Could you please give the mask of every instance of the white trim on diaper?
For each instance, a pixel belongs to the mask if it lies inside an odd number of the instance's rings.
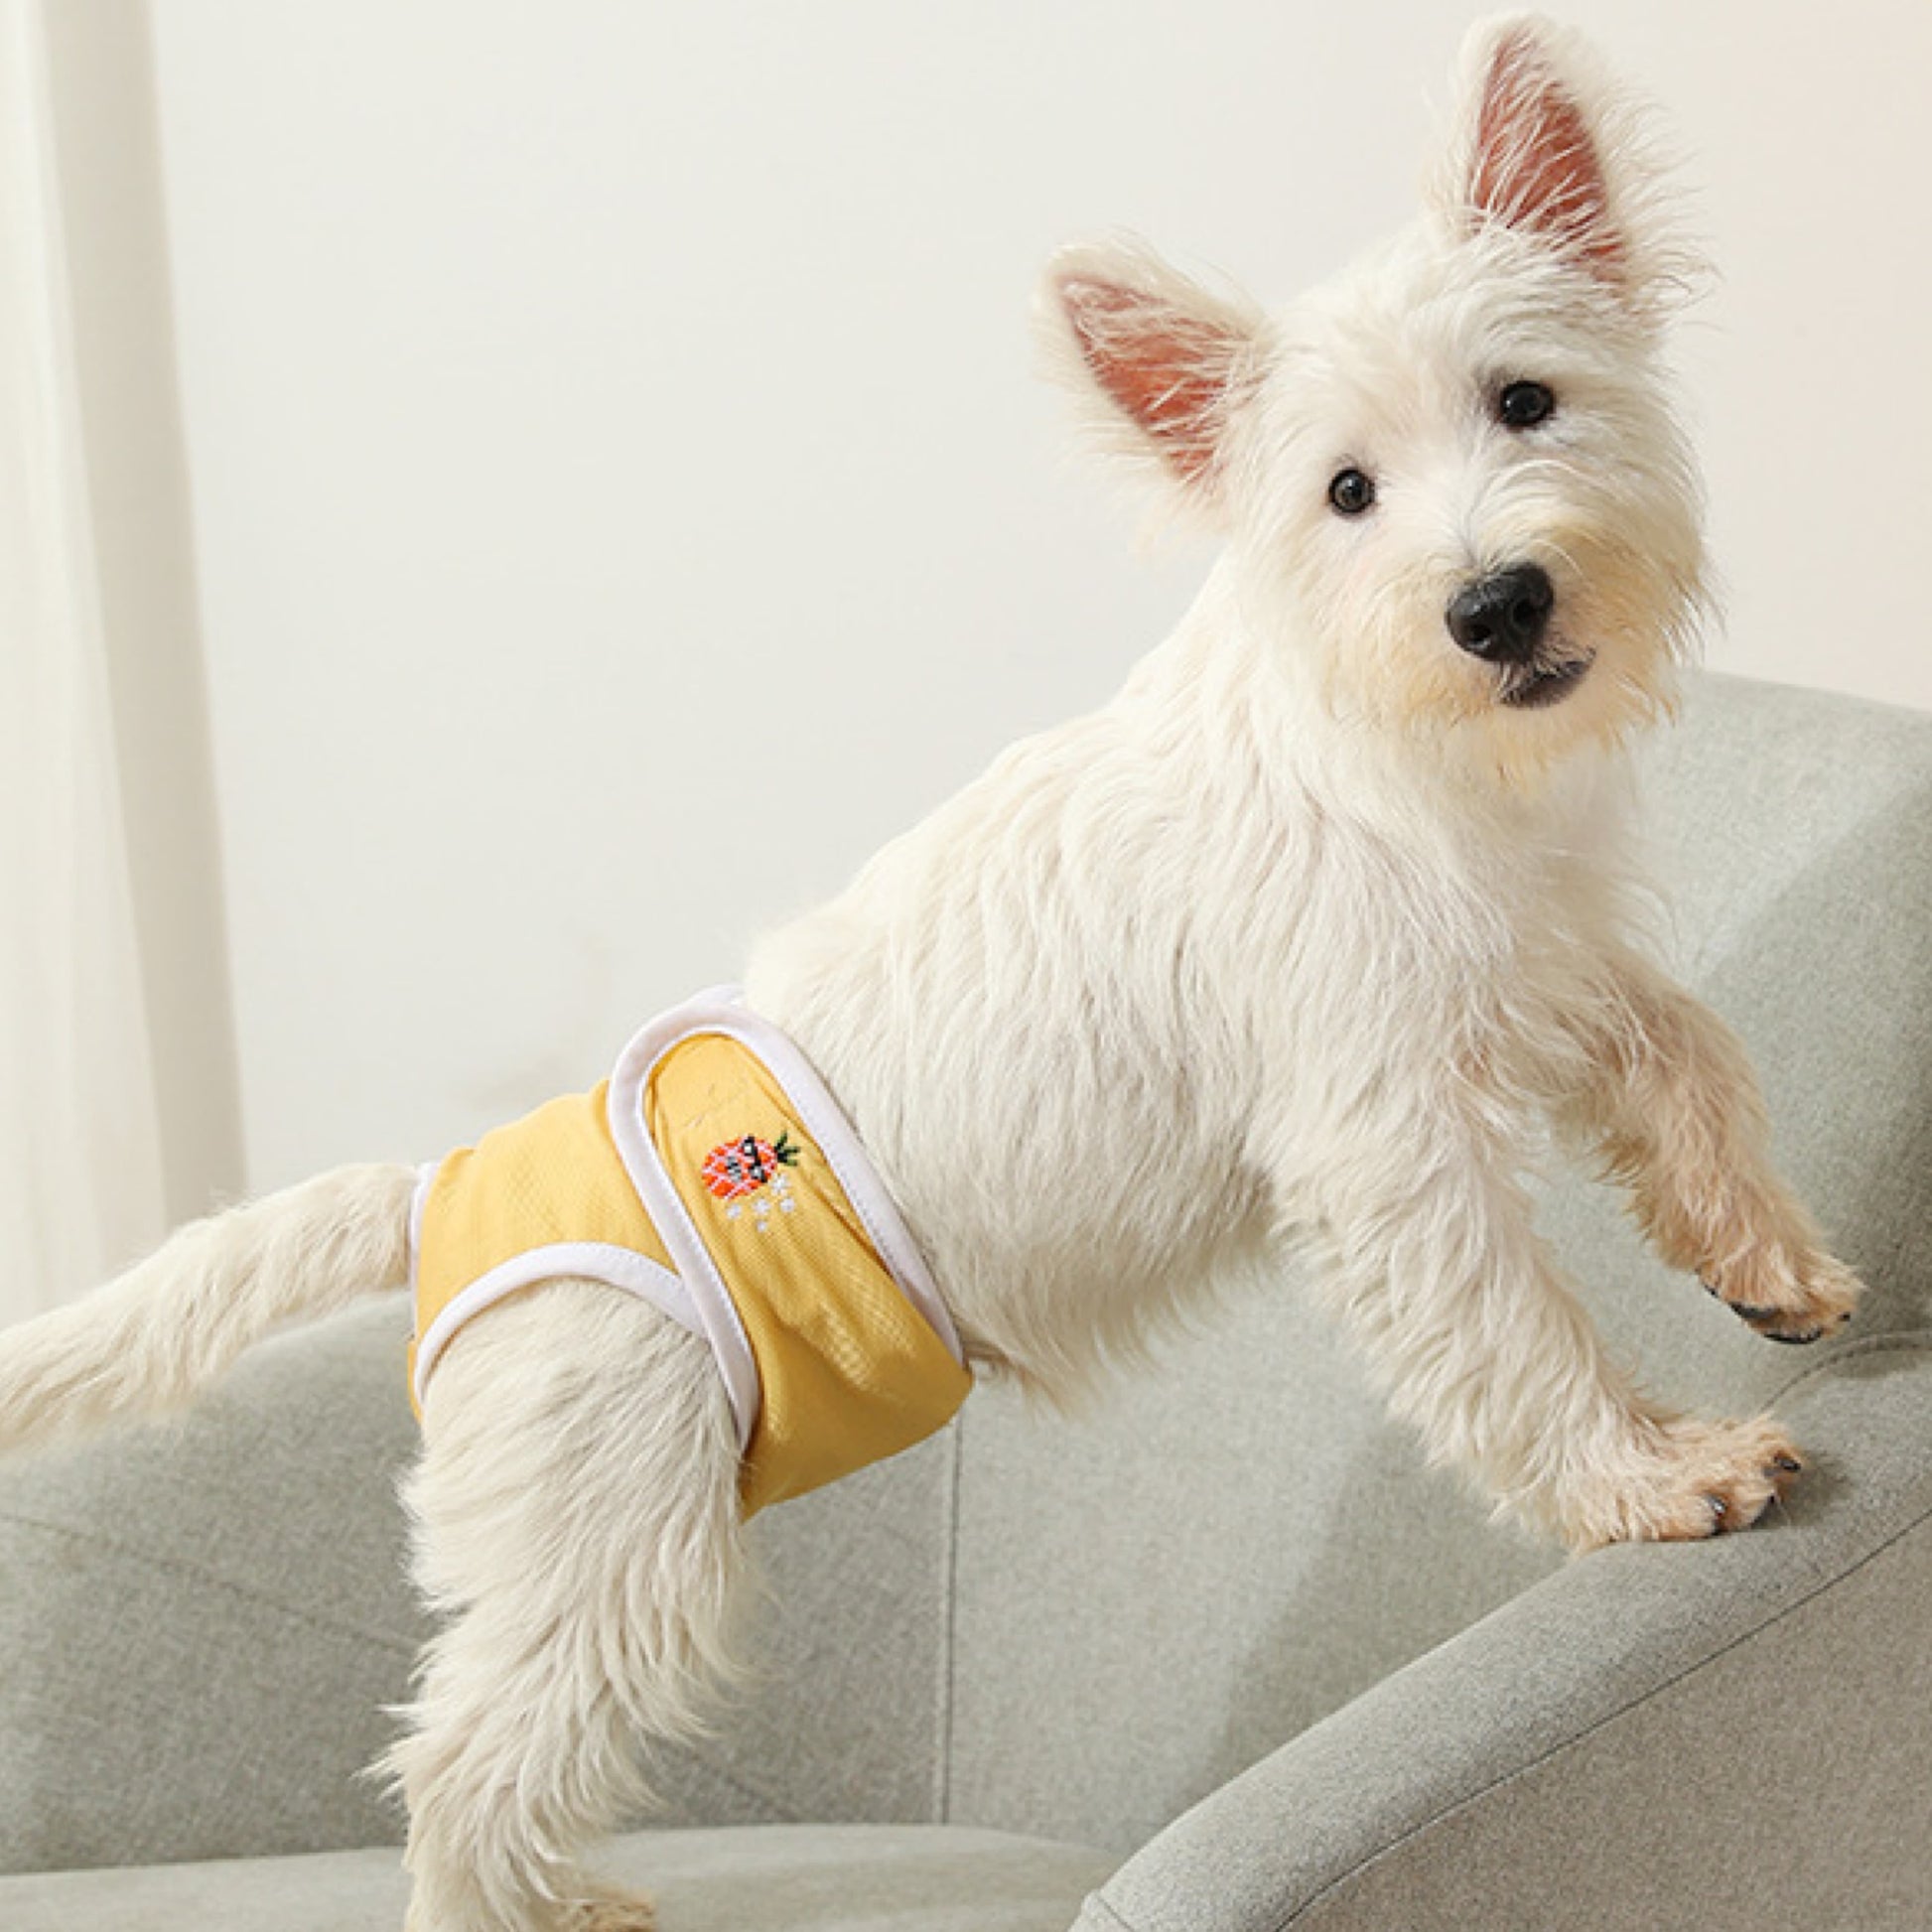
[[[915,1243],[835,1097],[787,1035],[744,1006],[739,988],[728,986],[711,989],[648,1022],[622,1050],[609,1088],[609,1123],[623,1164],[677,1268],[719,1363],[739,1427],[741,1449],[749,1448],[760,1406],[758,1368],[732,1297],[647,1132],[642,1099],[652,1070],[672,1048],[694,1035],[715,1034],[735,1039],[763,1061],[826,1159],[893,1279],[958,1362],[964,1359],[957,1332]]]
[[[541,1282],[566,1278],[589,1279],[623,1290],[652,1304],[695,1334],[704,1332],[690,1298],[678,1276],[633,1250],[604,1242],[553,1243],[514,1256],[472,1281],[445,1306],[418,1343],[414,1383],[417,1405],[422,1406],[434,1364],[455,1332],[474,1315],[515,1292]]]

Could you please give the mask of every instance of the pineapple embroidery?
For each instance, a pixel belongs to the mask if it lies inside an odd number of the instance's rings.
[[[767,1229],[774,1203],[781,1212],[790,1213],[797,1207],[785,1169],[798,1165],[799,1149],[783,1131],[775,1144],[750,1134],[714,1148],[705,1158],[700,1174],[707,1191],[726,1204],[727,1219],[740,1219],[749,1201],[758,1230]]]

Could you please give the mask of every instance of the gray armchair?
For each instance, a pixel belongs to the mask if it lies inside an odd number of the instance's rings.
[[[1660,1395],[1731,1414],[1774,1402],[1814,1462],[1790,1507],[1758,1531],[1700,1546],[1616,1549],[1575,1562],[1498,1524],[1451,1478],[1428,1472],[1292,1283],[1263,1283],[1089,1418],[1067,1423],[983,1391],[942,1439],[758,1522],[775,1588],[763,1621],[765,1670],[706,1745],[659,1766],[674,1809],[613,1862],[657,1889],[665,1931],[1216,1932],[1577,1927],[1889,1932],[1932,1926],[1932,717],[1711,677],[1650,754],[1686,975],[1741,1029],[1766,1078],[1785,1166],[1875,1292],[1848,1337],[1806,1352],[1772,1347],[1647,1257],[1611,1194],[1578,1178],[1550,1189],[1546,1223],[1607,1331]],[[382,1743],[422,1626],[403,1586],[394,1476],[414,1442],[401,1374],[407,1314],[399,1297],[264,1345],[190,1419],[0,1469],[0,1927],[367,1932],[401,1925],[400,1819],[358,1772]]]

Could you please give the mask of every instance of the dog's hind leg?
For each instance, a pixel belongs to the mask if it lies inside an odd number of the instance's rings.
[[[409,1806],[410,1932],[637,1932],[651,1922],[647,1902],[614,1893],[583,1876],[578,1856],[649,1799],[638,1747],[700,1730],[706,1694],[730,1673],[729,1639],[742,1571],[738,1437],[722,1381],[706,1345],[653,1309],[606,1286],[558,1281],[512,1299],[470,1325],[439,1364],[425,1403],[426,1452],[409,1485],[418,1580],[433,1605],[452,1619],[428,1651],[406,1736],[385,1759]]]

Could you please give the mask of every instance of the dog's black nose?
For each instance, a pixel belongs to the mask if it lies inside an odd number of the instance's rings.
[[[1447,626],[1457,645],[1482,659],[1502,663],[1520,663],[1529,659],[1544,636],[1555,601],[1555,590],[1546,571],[1532,563],[1497,572],[1464,587],[1450,600],[1446,613]]]

